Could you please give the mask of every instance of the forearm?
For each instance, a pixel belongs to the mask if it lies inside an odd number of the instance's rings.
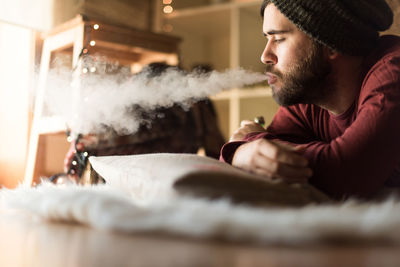
[[[310,179],[310,183],[331,196],[338,199],[353,196],[368,198],[382,188],[388,178],[394,171],[398,163],[400,147],[397,141],[397,137],[387,135],[384,137],[357,144],[356,136],[346,141],[340,138],[329,143],[316,141],[305,145],[305,151],[303,155],[307,158],[314,173],[313,177]]]

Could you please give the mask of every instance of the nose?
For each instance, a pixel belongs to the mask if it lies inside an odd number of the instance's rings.
[[[277,57],[273,51],[272,50],[271,45],[271,41],[268,41],[263,52],[262,53],[261,58],[261,62],[264,64],[271,65],[275,65],[277,62]]]

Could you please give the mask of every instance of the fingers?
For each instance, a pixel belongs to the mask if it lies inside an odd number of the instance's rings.
[[[285,145],[263,139],[260,139],[255,141],[259,148],[259,153],[264,156],[275,161],[295,166],[304,167],[308,165],[308,161],[304,157],[297,153],[296,148],[292,146],[285,144]]]
[[[242,120],[240,124],[240,128],[237,129],[232,135],[229,141],[237,141],[241,140],[248,134],[252,132],[262,132],[266,130],[259,124],[249,120]]]
[[[239,129],[235,131],[232,135],[229,140],[229,142],[238,141],[242,140],[244,138],[245,134],[240,131],[240,127]]]
[[[253,121],[247,120],[242,120],[240,126],[242,127],[239,129],[246,129],[250,132],[260,132],[265,131],[265,128],[260,125],[260,124]]]
[[[280,180],[290,184],[295,183],[307,183],[310,177],[308,176],[291,177],[275,175],[269,172],[262,168],[257,168],[250,171],[260,176],[264,179],[269,181]]]
[[[304,145],[298,145],[294,147],[294,151],[299,154],[303,154],[306,150],[306,146]]]
[[[300,154],[304,153],[306,149],[306,146],[304,145],[298,145],[294,146],[280,141],[269,141],[273,143],[274,143],[278,146],[286,149],[297,153]]]
[[[303,166],[299,165],[283,163],[277,159],[266,157],[261,154],[253,158],[253,163],[258,173],[263,173],[268,176],[272,178],[276,178],[285,180],[290,181],[296,181],[300,180],[303,181],[307,179],[312,176],[312,171],[307,165]],[[292,152],[292,156],[296,158],[299,156],[293,153]],[[302,158],[301,156],[298,157]]]
[[[241,127],[244,127],[248,125],[255,124],[257,124],[253,121],[249,120],[242,120],[240,124]]]
[[[308,161],[298,153],[299,149],[292,146],[279,144],[278,143],[263,139],[260,139],[255,141],[247,143],[239,147],[235,153],[232,161],[232,165],[263,176],[269,179],[282,179],[290,183],[305,182],[312,176],[312,171],[308,166]]]

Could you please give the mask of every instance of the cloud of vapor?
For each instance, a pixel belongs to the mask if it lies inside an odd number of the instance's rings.
[[[74,134],[102,133],[108,126],[112,128],[119,134],[132,134],[136,131],[143,120],[140,115],[132,111],[132,106],[139,106],[144,110],[151,112],[160,107],[170,107],[177,103],[188,109],[193,103],[222,91],[245,86],[265,81],[265,75],[248,71],[243,69],[228,70],[224,72],[213,71],[206,74],[196,72],[188,73],[180,71],[174,68],[168,69],[159,76],[150,78],[144,73],[137,75],[132,74],[126,69],[115,68],[97,63],[94,67],[88,68],[86,73],[78,74],[79,78],[75,77],[71,70],[60,67],[51,70],[47,82],[47,91],[45,106],[48,114],[61,116]]]

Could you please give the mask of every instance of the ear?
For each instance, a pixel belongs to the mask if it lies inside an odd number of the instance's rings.
[[[325,48],[325,53],[328,59],[333,60],[334,60],[339,56],[339,52],[336,51],[336,50],[326,47]]]

